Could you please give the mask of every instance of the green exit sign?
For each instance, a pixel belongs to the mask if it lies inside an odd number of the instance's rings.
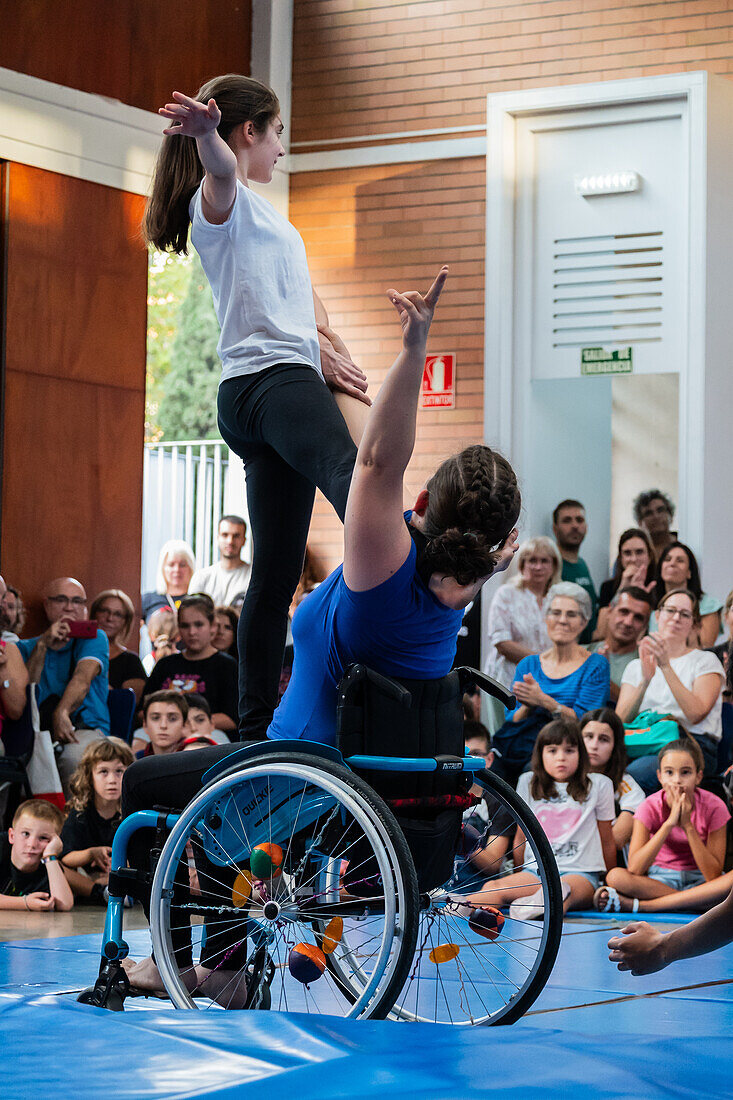
[[[608,349],[600,347],[581,348],[581,375],[599,375],[629,373],[633,372],[632,359],[632,346],[613,349]]]

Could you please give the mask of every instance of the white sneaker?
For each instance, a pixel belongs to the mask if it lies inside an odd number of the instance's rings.
[[[544,895],[542,887],[530,895],[513,901],[510,906],[509,915],[511,919],[520,920],[530,920],[539,919],[544,916]],[[570,893],[570,885],[562,879],[561,881],[563,903]]]

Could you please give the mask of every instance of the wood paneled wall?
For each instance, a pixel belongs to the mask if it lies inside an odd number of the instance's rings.
[[[416,451],[407,476],[408,487],[416,493],[441,459],[482,437],[483,348],[483,301],[485,182],[483,161],[474,158],[452,161],[449,175],[443,162],[357,169],[349,171],[295,174],[291,177],[290,216],[305,240],[313,282],[328,310],[332,326],[343,336],[355,361],[368,373],[371,394],[375,393],[402,344],[396,312],[385,295],[388,287],[426,291],[442,262],[452,269],[431,330],[430,350],[457,353],[456,409],[420,410]],[[332,569],[343,558],[342,526],[328,504],[318,496],[310,542]]]
[[[251,0],[180,0],[174,7],[151,0],[117,0],[113,3],[96,0],[26,0],[1,5],[0,66],[80,90],[109,97],[146,110],[155,110],[168,100],[174,88],[192,94],[205,80],[224,72],[250,73],[251,42]]]
[[[369,0],[299,0],[295,5],[293,65],[293,139],[303,141],[439,127],[482,125],[485,121],[485,95],[490,92],[702,69],[733,75],[733,6],[729,0],[529,0]]]
[[[1,567],[5,579],[20,586],[31,609],[26,633],[41,626],[39,603],[44,583],[59,575],[76,576],[86,587],[90,600],[102,588],[119,587],[139,599],[147,304],[147,254],[138,232],[144,199],[113,189],[13,163],[5,165],[5,368],[4,372]]]

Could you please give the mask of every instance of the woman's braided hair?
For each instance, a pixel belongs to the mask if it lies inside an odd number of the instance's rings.
[[[427,484],[429,500],[425,515],[424,534],[428,540],[423,561],[425,571],[442,573],[454,577],[459,584],[468,585],[492,573],[498,559],[497,552],[517,522],[521,506],[521,496],[514,471],[508,461],[501,455],[487,446],[473,445],[442,463]]]

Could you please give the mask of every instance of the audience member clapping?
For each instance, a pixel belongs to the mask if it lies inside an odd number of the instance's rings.
[[[677,541],[672,541],[663,552],[659,560],[657,572],[657,594],[660,599],[666,594],[676,589],[686,589],[692,592],[698,601],[700,618],[695,627],[695,643],[704,648],[713,646],[720,632],[723,603],[716,598],[703,592],[699,567],[694,554],[689,546]],[[653,634],[657,629],[657,617],[655,613],[651,618],[649,630]]]
[[[700,787],[703,776],[703,758],[698,744],[692,738],[686,737],[667,744],[658,754],[658,778],[661,790],[647,798],[636,811],[629,850],[628,869],[615,867],[607,874],[607,885],[596,892],[593,903],[602,911],[637,911],[639,900],[657,898],[719,878],[723,872],[729,811],[721,799]]]
[[[525,657],[518,664],[512,690],[518,701],[514,710],[507,713],[506,721],[494,735],[493,744],[502,757],[494,763],[494,770],[514,785],[530,759],[537,733],[552,717],[575,720],[589,710],[603,706],[608,697],[610,680],[609,664],[605,657],[590,653],[578,641],[591,616],[591,601],[586,591],[576,584],[561,582],[551,587],[545,600],[545,619],[551,647],[541,654]]]
[[[179,637],[176,612],[167,607],[155,610],[150,617],[147,627],[153,651],[143,658],[142,663],[146,676],[150,675],[154,666],[162,657],[178,653],[177,645]]]
[[[4,632],[0,642],[0,738],[2,733],[4,719],[16,719],[20,718],[26,706],[27,699],[26,692],[29,680],[22,654],[12,639],[17,636],[13,633],[7,639]],[[5,582],[0,575],[0,598],[5,590]],[[2,753],[2,744],[0,740],[0,756]],[[0,607],[0,619],[3,614]]]
[[[247,525],[243,518],[236,515],[226,515],[219,520],[217,538],[220,560],[207,567],[196,570],[191,578],[188,591],[192,593],[200,592],[209,595],[215,604],[230,606],[235,599],[245,594],[250,580],[251,566],[240,557],[246,541]]]
[[[134,758],[131,748],[119,738],[109,737],[88,745],[70,782],[71,796],[68,805],[68,815],[61,831],[63,850],[62,861],[75,896],[102,905],[106,904],[106,887],[111,866],[111,846],[115,831],[121,819],[120,809],[122,777]]]
[[[109,733],[108,684],[109,645],[105,632],[97,629],[92,637],[84,636],[80,625],[87,620],[87,602],[85,590],[77,580],[66,576],[50,582],[46,587],[44,607],[49,626],[41,636],[17,643],[26,665],[31,683],[39,683],[39,703],[42,729],[48,729],[59,746],[57,764],[65,792],[87,744]]]
[[[109,684],[111,688],[126,688],[135,691],[136,703],[140,701],[147,677],[144,667],[137,654],[126,649],[125,644],[131,631],[135,614],[133,605],[129,597],[120,589],[109,589],[100,593],[93,601],[90,612],[90,618],[97,621],[100,628],[107,636],[109,644]]]
[[[12,585],[8,585],[3,581],[5,589],[0,599],[0,628],[2,632],[2,640],[9,641],[17,641],[22,633],[25,622],[25,611],[20,590]]]
[[[700,649],[689,642],[699,624],[699,606],[694,593],[679,589],[663,597],[658,609],[659,631],[642,639],[639,645],[639,658],[628,665],[623,675],[616,711],[625,723],[631,723],[642,711],[674,718],[692,735],[702,749],[705,774],[714,774],[717,764],[717,747],[722,735],[721,706],[721,690],[725,677],[723,667],[715,655]],[[648,795],[658,788],[656,755],[644,755],[629,764],[629,771]]]
[[[585,713],[580,726],[590,764],[590,772],[606,775],[613,783],[616,815],[612,825],[613,838],[618,851],[622,850],[629,843],[632,833],[634,813],[644,800],[646,794],[626,770],[627,762],[624,725],[614,710],[604,707]]]
[[[606,639],[593,643],[588,648],[592,651],[606,657],[609,662],[611,679],[610,686],[609,703],[614,706],[618,699],[623,673],[630,662],[638,657],[638,644],[641,637],[646,633],[652,608],[652,597],[644,588],[628,587],[617,591],[613,597],[606,618]]]
[[[182,540],[173,539],[166,542],[160,550],[156,577],[156,590],[142,594],[142,616],[146,623],[154,611],[162,606],[177,610],[182,597],[188,593],[191,579],[195,571],[195,560],[193,552],[188,544]]]
[[[238,616],[235,610],[228,606],[216,606],[215,610],[214,633],[212,637],[212,644],[217,651],[226,653],[238,660],[237,636]]]
[[[656,606],[655,590],[656,582],[656,564],[652,547],[646,532],[639,528],[630,528],[621,535],[618,544],[618,552],[612,576],[601,585],[599,597],[599,610],[594,639],[604,639],[607,635],[607,623],[608,609],[615,594],[621,589],[632,587],[643,589],[649,593],[652,606]]]
[[[670,529],[676,508],[668,495],[656,488],[639,493],[634,502],[633,507],[634,516],[637,526],[642,528],[648,533],[653,549],[657,561],[668,545],[676,539],[676,533]]]
[[[146,684],[146,694],[169,689],[204,695],[210,706],[215,727],[227,733],[236,731],[238,706],[237,675],[237,662],[227,654],[218,652],[211,643],[214,630],[214,604],[207,595],[191,595],[182,598],[178,613],[178,628],[184,647],[183,651],[161,658],[155,665]]]
[[[546,649],[549,643],[543,608],[544,600],[550,587],[560,580],[562,559],[555,543],[545,535],[527,540],[519,549],[516,558],[518,570],[517,575],[497,589],[489,607],[487,636],[488,652],[484,668],[486,673],[507,686],[513,683],[516,666],[523,658]]]

